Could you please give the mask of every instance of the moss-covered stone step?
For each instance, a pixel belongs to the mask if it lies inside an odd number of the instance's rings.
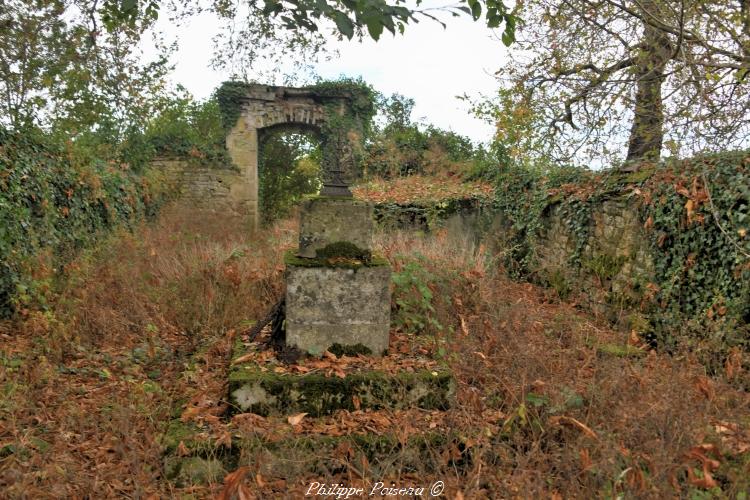
[[[401,439],[394,433],[378,434],[372,433],[352,434],[344,436],[312,435],[292,435],[287,439],[271,441],[256,435],[234,434],[230,445],[218,445],[195,427],[191,428],[202,437],[192,440],[189,436],[191,427],[177,421],[177,430],[172,430],[165,458],[165,473],[168,479],[182,486],[222,481],[223,475],[241,466],[249,466],[252,470],[266,478],[284,478],[291,481],[307,477],[323,479],[352,471],[374,477],[388,477],[407,472],[431,474],[448,466],[455,470],[470,466],[473,450],[466,446],[467,440],[458,434],[438,430],[425,432]]]
[[[430,361],[406,364],[402,370],[397,363],[390,365],[390,371],[381,370],[366,364],[359,366],[354,362],[345,370],[338,370],[334,373],[308,368],[303,364],[297,368],[311,370],[306,373],[294,372],[275,361],[267,362],[263,356],[248,355],[248,349],[238,341],[229,375],[229,397],[231,413],[253,413],[264,416],[289,415],[303,412],[313,417],[330,414],[337,410],[378,409],[390,409],[395,410],[411,408],[446,410],[454,403],[456,386],[452,373],[446,366]]]

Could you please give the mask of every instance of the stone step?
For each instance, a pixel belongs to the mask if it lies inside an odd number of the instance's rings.
[[[338,410],[393,409],[421,408],[427,410],[445,410],[451,407],[455,399],[456,383],[451,371],[445,365],[425,356],[406,356],[393,354],[382,358],[355,356],[308,358],[293,364],[287,364],[278,360],[274,351],[260,349],[258,344],[247,346],[238,341],[229,375],[229,400],[232,413],[249,412],[264,416],[275,415],[288,415],[305,412],[312,417],[330,414]]]
[[[181,486],[214,481],[220,482],[226,473],[245,465],[265,478],[283,478],[289,481],[314,477],[319,482],[344,474],[354,473],[361,477],[384,478],[409,473],[418,475],[435,473],[448,467],[457,471],[469,468],[479,452],[485,460],[492,462],[488,447],[476,446],[483,438],[490,439],[487,428],[465,428],[461,431],[454,429],[451,422],[433,412],[411,410],[404,412],[341,412],[333,416],[306,420],[306,424],[292,426],[281,418],[264,418],[250,414],[237,415],[218,436],[215,428],[175,421],[167,434],[165,468],[168,478]]]

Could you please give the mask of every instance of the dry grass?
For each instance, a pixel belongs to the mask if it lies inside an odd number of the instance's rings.
[[[482,248],[444,234],[424,238],[405,233],[380,235],[378,245],[399,272],[410,262],[417,262],[429,277],[438,328],[430,327],[423,333],[442,346],[459,382],[459,401],[446,417],[466,433],[474,458],[468,471],[459,472],[448,462],[430,477],[399,476],[405,482],[447,481],[449,498],[563,497],[574,498],[617,496],[651,498],[712,494],[734,498],[749,487],[750,465],[750,401],[747,394],[734,389],[722,378],[709,378],[689,355],[671,357],[651,352],[638,356],[617,356],[632,339],[529,284],[513,283],[498,272]],[[24,320],[2,326],[0,388],[0,489],[6,497],[171,497],[189,493],[206,498],[221,491],[222,485],[177,491],[162,477],[160,436],[173,413],[187,401],[220,409],[228,340],[264,311],[282,291],[282,252],[294,242],[296,225],[285,221],[251,239],[240,221],[175,208],[133,234],[123,233],[70,265],[70,278],[53,298],[49,311],[32,312]],[[297,498],[313,477],[286,483],[251,473],[246,478],[248,489],[260,498]],[[487,422],[487,414],[501,415],[501,425]]]

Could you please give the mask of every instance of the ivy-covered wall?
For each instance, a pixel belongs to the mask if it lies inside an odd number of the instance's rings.
[[[154,215],[169,193],[158,172],[148,169],[134,173],[127,164],[114,161],[91,161],[75,152],[70,145],[56,144],[40,133],[11,133],[0,128],[0,316],[6,316],[30,306],[44,306],[45,294],[65,263],[76,250],[93,242],[102,232],[123,224],[129,225],[145,217]]]
[[[671,350],[687,345],[717,368],[733,349],[750,350],[750,164],[750,153],[745,151],[644,165],[635,174],[611,171],[595,172],[573,169],[539,172],[507,167],[498,175],[495,204],[497,216],[491,236],[504,259],[507,270],[519,277],[525,277],[554,288],[561,297],[574,299],[605,314],[661,348]]]

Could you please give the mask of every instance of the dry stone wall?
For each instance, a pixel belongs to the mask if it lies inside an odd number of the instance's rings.
[[[654,264],[649,245],[636,208],[628,205],[627,200],[616,199],[605,201],[594,209],[589,227],[583,231],[589,236],[581,242],[579,234],[573,230],[565,213],[559,205],[552,207],[547,214],[535,248],[535,271],[542,281],[556,289],[562,297],[577,291],[581,292],[578,299],[591,309],[609,316],[614,321],[633,321],[650,283],[655,281]]]
[[[196,207],[225,212],[239,216],[246,216],[249,211],[248,202],[246,197],[247,181],[244,175],[234,170],[207,165],[197,165],[185,159],[173,159],[163,158],[152,161],[152,167],[163,172],[172,191],[182,200]]]
[[[647,329],[647,318],[656,279],[654,255],[636,207],[623,198],[614,198],[593,206],[588,226],[576,228],[573,216],[559,204],[549,206],[542,216],[542,226],[533,241],[527,272],[531,281],[553,288],[562,299],[570,299],[590,310],[603,315],[611,321],[629,329]],[[493,254],[500,256],[507,255],[512,245],[512,222],[500,211],[494,217],[487,231],[483,231],[483,240],[490,248]]]

